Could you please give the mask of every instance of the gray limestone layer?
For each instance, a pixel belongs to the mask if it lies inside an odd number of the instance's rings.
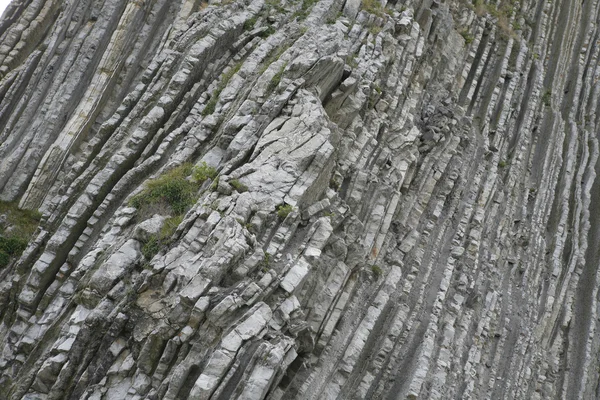
[[[598,149],[600,82],[600,5],[598,0],[475,0],[210,0],[14,0],[0,19],[0,200],[43,213],[40,225],[24,252],[0,270],[0,400],[215,399],[591,399],[600,397],[600,251],[600,193]],[[165,206],[144,212],[134,204],[150,182],[188,164],[215,172],[193,192],[194,202],[176,219]]]

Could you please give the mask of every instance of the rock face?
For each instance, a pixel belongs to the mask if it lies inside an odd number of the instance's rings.
[[[14,0],[0,20],[0,200],[43,212],[42,223],[23,254],[0,270],[0,399],[591,399],[600,397],[599,266],[600,231],[598,163],[599,2],[528,0],[491,2],[463,0],[228,0],[204,2],[199,0]],[[131,201],[165,173],[195,163],[193,202],[179,215],[163,203],[144,213]],[[203,167],[212,173],[197,178]]]

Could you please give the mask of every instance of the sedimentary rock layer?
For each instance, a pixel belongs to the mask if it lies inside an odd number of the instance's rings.
[[[0,270],[0,399],[591,399],[600,396],[598,273],[600,241],[598,159],[599,1],[369,0],[228,0],[204,2],[197,0],[13,0],[0,21],[0,200],[43,212],[41,224],[23,254]],[[179,217],[168,204],[139,205],[149,187],[174,178],[178,170],[194,185],[193,201]]]

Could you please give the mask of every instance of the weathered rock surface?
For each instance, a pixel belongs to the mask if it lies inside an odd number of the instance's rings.
[[[0,399],[591,399],[600,397],[599,267],[600,230],[598,166],[599,30],[600,7],[598,1],[532,0],[490,2],[459,0],[257,0],[101,0],[14,0],[0,20],[0,198],[44,213],[38,232],[19,260],[0,270]],[[145,243],[163,232],[169,213],[159,210],[146,216],[131,206],[131,199],[152,179],[187,162],[215,167],[219,177],[202,183],[196,201],[156,253],[146,259]]]

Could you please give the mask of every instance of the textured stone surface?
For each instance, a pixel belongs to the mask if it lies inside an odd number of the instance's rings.
[[[412,0],[221,1],[179,0],[13,0],[0,21],[0,198],[44,213],[38,233],[18,261],[0,270],[0,399],[21,399],[591,399],[600,397],[600,363],[598,250],[600,246],[598,162],[598,1],[523,1]],[[142,255],[145,242],[157,236],[170,215],[166,210],[140,214],[129,201],[149,180],[187,162],[216,168],[219,177],[201,184],[196,201],[150,261]]]

